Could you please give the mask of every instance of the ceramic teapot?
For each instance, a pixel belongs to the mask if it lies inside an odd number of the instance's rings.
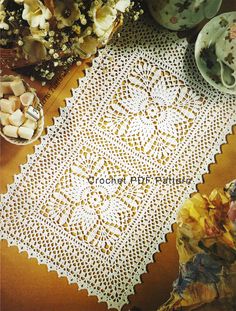
[[[215,16],[221,6],[222,0],[147,0],[150,12],[155,20],[160,24],[168,29],[177,31],[192,28],[201,22],[205,18],[209,19]]]

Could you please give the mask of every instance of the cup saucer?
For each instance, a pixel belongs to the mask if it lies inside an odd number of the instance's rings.
[[[215,51],[215,44],[218,39],[229,26],[231,24],[236,21],[236,12],[230,12],[228,13],[224,13],[214,18],[207,23],[203,28],[199,34],[195,46],[195,59],[199,70],[204,79],[210,84],[217,89],[225,93],[232,94],[236,95],[236,86],[232,88],[228,88],[222,84],[220,75],[221,69],[219,62],[217,61],[217,57]]]

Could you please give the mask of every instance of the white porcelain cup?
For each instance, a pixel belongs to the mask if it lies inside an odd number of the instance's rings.
[[[232,23],[232,24],[228,26],[228,27],[217,40],[215,46],[215,50],[217,58],[218,63],[219,61],[221,73],[220,74],[222,83],[225,87],[230,88],[234,88],[236,85],[236,23]]]
[[[221,5],[222,0],[188,0],[190,1],[182,0],[146,0],[148,4],[149,10],[153,17],[158,23],[167,28],[176,31],[189,29],[194,27],[198,24],[205,18],[209,19],[216,15]]]

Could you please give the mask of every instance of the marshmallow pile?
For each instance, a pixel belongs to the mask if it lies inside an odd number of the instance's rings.
[[[34,133],[38,126],[37,122],[40,117],[40,112],[34,108],[35,100],[36,102],[35,94],[29,91],[27,91],[23,82],[19,77],[15,77],[12,81],[0,81],[0,117],[1,125],[3,126],[2,131],[6,136],[14,138],[18,138],[19,137],[24,139],[29,140],[33,137]]]

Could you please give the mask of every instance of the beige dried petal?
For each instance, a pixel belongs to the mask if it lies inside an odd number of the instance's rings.
[[[130,0],[120,0],[116,3],[115,8],[116,9],[121,12],[124,13],[126,9],[130,6],[131,3]]]

